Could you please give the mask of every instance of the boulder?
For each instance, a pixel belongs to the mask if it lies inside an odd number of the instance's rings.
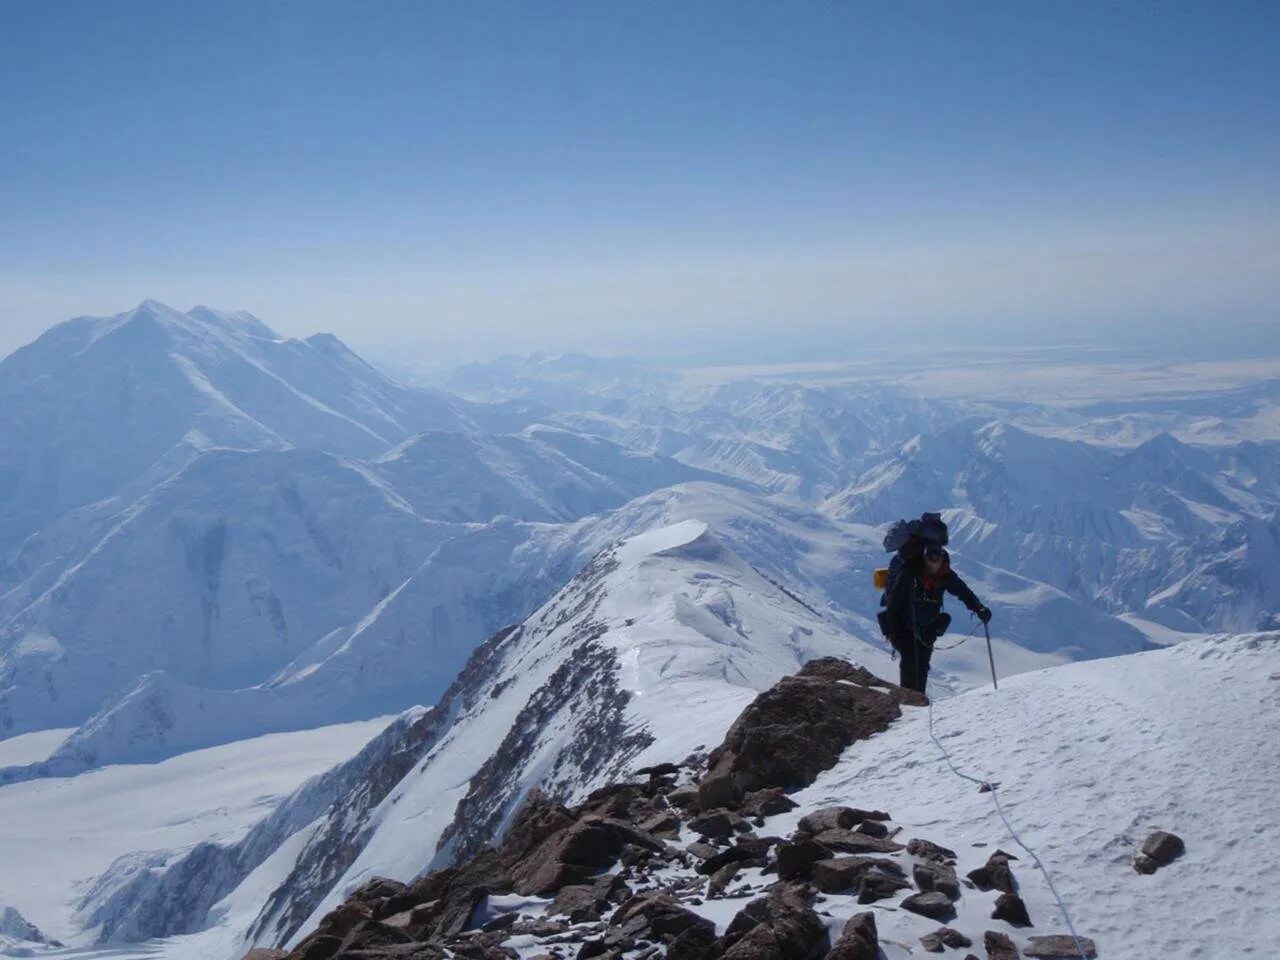
[[[716,941],[715,928],[698,925],[688,928],[675,937],[666,948],[665,960],[702,960]],[[661,956],[654,953],[654,957]]]
[[[575,884],[563,887],[556,895],[547,909],[548,913],[553,916],[560,915],[566,916],[573,923],[581,923],[600,919],[606,904],[601,902],[590,885]]]
[[[856,914],[846,923],[840,936],[826,956],[826,960],[876,960],[880,955],[878,936],[874,914],[870,912]]]
[[[714,873],[724,866],[731,863],[743,863],[759,866],[766,865],[768,851],[779,839],[774,837],[760,838],[753,835],[745,835],[737,838],[734,845],[721,849],[703,860],[697,867],[697,872],[709,875]]]
[[[407,885],[399,881],[382,877],[374,877],[360,886],[349,895],[349,899],[370,902],[382,900],[402,894],[407,890]]]
[[[935,931],[920,938],[923,947],[927,952],[942,953],[947,948],[959,949],[968,947],[972,945],[972,941],[963,934],[949,927],[944,926]]]
[[[1185,852],[1185,842],[1177,835],[1164,831],[1155,831],[1147,837],[1134,861],[1134,867],[1139,873],[1148,874],[1154,873],[1158,869],[1171,863]]]
[[[697,786],[697,803],[700,808],[706,810],[718,808],[736,808],[743,797],[743,791],[731,771],[720,775],[707,777]]]
[[[806,880],[811,878],[815,864],[819,861],[832,857],[832,851],[808,836],[800,839],[779,844],[776,853],[776,867],[779,878],[783,880]]]
[[[749,793],[744,797],[740,806],[740,811],[744,816],[757,817],[766,817],[788,812],[798,805],[780,788],[772,787],[758,790]]]
[[[659,891],[640,894],[630,898],[616,910],[609,920],[609,927],[616,929],[610,933],[621,932],[631,937],[664,942],[672,940],[690,928],[701,927],[714,933],[714,924],[679,904],[669,893]]]
[[[807,815],[799,821],[798,828],[803,833],[816,834],[831,829],[849,830],[863,822],[881,822],[889,819],[888,814],[882,811],[868,810],[843,806],[831,806],[822,808]]]
[[[401,945],[414,942],[414,938],[402,929],[374,920],[366,920],[352,928],[343,939],[339,951],[340,955],[353,951]]]
[[[728,885],[742,868],[742,864],[738,862],[731,862],[721,867],[711,875],[707,888],[707,898],[712,899],[722,896]]]
[[[666,794],[666,799],[668,803],[675,807],[687,810],[698,806],[700,791],[698,786],[690,784],[678,787]]]
[[[700,836],[718,839],[724,839],[733,835],[736,830],[746,825],[738,815],[724,808],[718,808],[699,815],[689,821],[689,827]]]
[[[782,960],[805,960],[820,953],[827,941],[827,930],[821,919],[798,890],[788,885],[778,884],[765,896],[752,901],[730,921],[723,939],[726,960],[751,960],[776,957]]]
[[[984,945],[988,960],[1020,960],[1018,951],[1011,938],[1005,934],[994,931],[986,931],[984,935]]]
[[[678,839],[680,831],[680,819],[673,813],[669,811],[655,814],[640,823],[640,829],[646,833],[656,838],[673,840]]]
[[[1078,947],[1075,938],[1069,935],[1032,936],[1023,952],[1026,957],[1035,958],[1039,960],[1079,960],[1082,951],[1086,960],[1093,960],[1097,955],[1096,945],[1090,938],[1080,937]]]
[[[835,828],[825,830],[815,835],[814,839],[828,848],[834,851],[856,854],[879,853],[895,853],[904,849],[903,845],[888,839],[876,837],[846,829]]]
[[[906,849],[910,855],[927,860],[953,863],[958,858],[954,851],[925,839],[915,838],[908,842]]]
[[[902,869],[893,861],[861,856],[845,856],[817,860],[812,867],[812,880],[819,890],[828,893],[832,893],[856,887],[862,878],[871,873],[877,873],[898,880],[902,875]],[[900,885],[896,889],[900,889],[906,885],[899,880]]]
[[[887,838],[890,832],[888,827],[883,821],[877,820],[863,820],[854,828],[855,832],[878,838]]]
[[[1009,893],[1000,893],[990,918],[1004,921],[1013,926],[1022,927],[1032,925],[1025,903],[1017,894]]]
[[[877,872],[868,872],[861,877],[858,884],[858,895],[857,899],[859,904],[867,904],[892,897],[902,890],[909,889],[909,884],[903,879]]]
[[[289,960],[329,960],[337,954],[342,945],[342,940],[335,936],[317,933],[313,933],[302,941],[289,955]]]
[[[934,861],[917,862],[913,867],[913,880],[920,891],[924,892],[937,891],[943,893],[953,900],[959,899],[961,892],[959,882],[953,867],[945,863]]]
[[[809,785],[823,771],[832,767],[850,744],[884,731],[901,713],[901,703],[924,704],[922,696],[883,682],[867,671],[835,658],[822,658],[806,664],[798,674],[783,679],[755,699],[732,725],[721,745],[710,753],[704,785],[726,780],[744,793],[768,787],[791,789]]]
[[[1015,893],[1016,888],[1012,872],[1009,866],[1009,861],[1016,858],[999,850],[990,855],[986,864],[968,873],[968,879],[973,882],[978,889],[985,891],[993,889],[1010,894]]]
[[[936,892],[918,893],[906,898],[900,905],[902,909],[939,921],[947,921],[955,916],[955,910],[951,900],[944,894]]]
[[[815,835],[829,829],[850,829],[858,822],[854,810],[844,806],[829,806],[817,810],[801,818],[798,825],[799,830],[808,834]]]

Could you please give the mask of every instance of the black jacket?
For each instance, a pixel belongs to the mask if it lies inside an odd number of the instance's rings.
[[[911,638],[917,635],[925,639],[932,639],[935,622],[942,611],[945,592],[954,595],[972,612],[977,613],[983,606],[977,597],[958,574],[951,569],[948,555],[944,554],[944,562],[940,572],[931,578],[927,573],[922,559],[903,560],[901,570],[891,574],[889,586],[885,596],[885,608],[893,637]]]

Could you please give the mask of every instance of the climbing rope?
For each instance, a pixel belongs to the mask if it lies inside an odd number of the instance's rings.
[[[980,621],[975,621],[969,633],[964,636],[957,641],[946,646],[941,646],[935,643],[933,649],[935,652],[952,650],[957,648],[968,640],[976,635],[977,628],[981,625]]]
[[[1056,902],[1081,960],[1087,960],[1087,954],[1074,925],[1066,904],[1060,895],[1047,869],[1037,854],[1021,838],[1006,815],[998,795],[998,784],[971,776],[958,769],[947,750],[935,733],[934,722],[933,702],[930,698],[928,708],[929,734],[950,770],[958,777],[975,784],[990,794],[998,814],[1010,836],[1019,847],[1029,856],[1043,877],[1049,890]]]

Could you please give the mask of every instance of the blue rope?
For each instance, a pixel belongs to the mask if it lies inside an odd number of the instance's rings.
[[[1021,838],[1015,830],[1005,813],[998,796],[998,789],[996,784],[976,778],[959,770],[954,763],[945,747],[935,734],[934,723],[933,703],[930,698],[928,707],[929,735],[941,753],[944,760],[952,772],[958,777],[979,785],[990,793],[999,816],[1012,839],[1031,859],[1042,875],[1055,900],[1073,940],[1075,948],[1082,960],[1087,960],[1087,954],[1074,925],[1065,902],[1059,894],[1047,869],[1039,857]]]

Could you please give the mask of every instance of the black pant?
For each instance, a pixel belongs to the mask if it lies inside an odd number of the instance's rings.
[[[911,634],[896,636],[893,641],[893,645],[900,655],[900,686],[925,693],[935,637],[930,633],[925,633],[919,641]]]

